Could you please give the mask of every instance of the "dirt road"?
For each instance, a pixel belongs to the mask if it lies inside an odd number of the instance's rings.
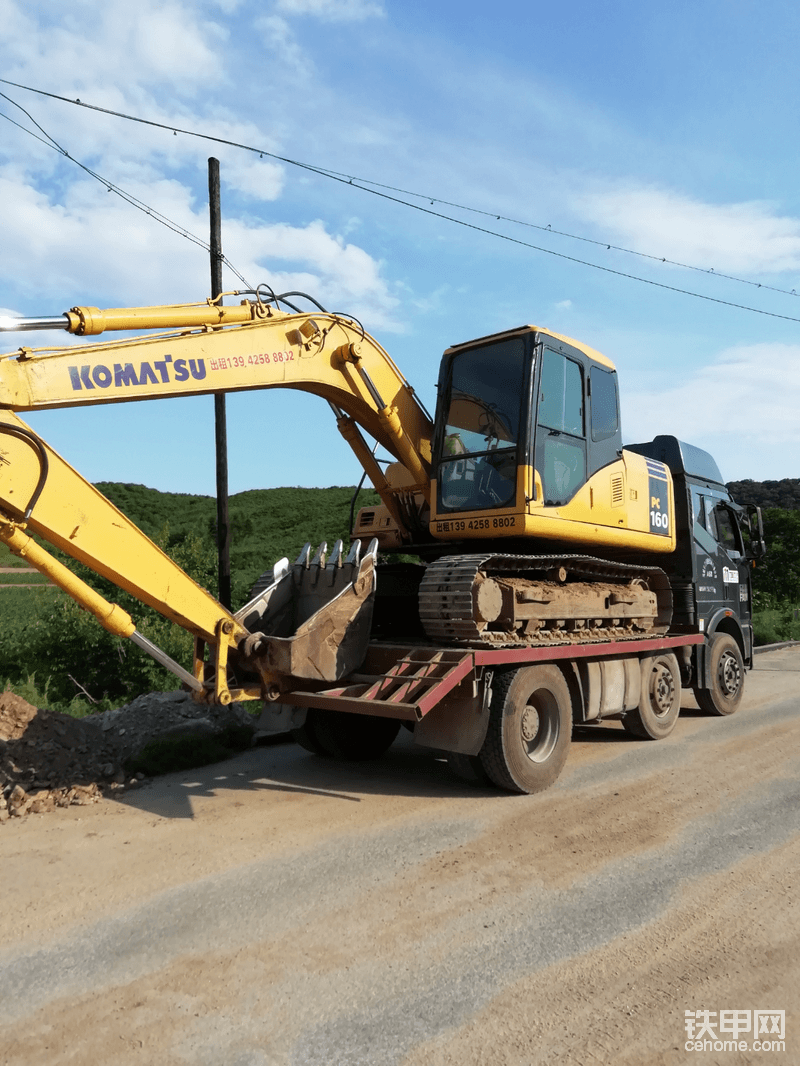
[[[286,743],[255,749],[226,764],[166,778],[117,802],[64,810],[0,826],[0,1063],[10,1066],[58,1063],[259,1066],[455,1066],[543,1064],[800,1064],[800,906],[798,902],[800,702],[800,647],[760,655],[741,710],[728,720],[702,717],[690,700],[673,736],[659,743],[632,740],[615,725],[577,732],[565,772],[555,788],[537,797],[513,797],[470,788],[451,777],[444,762],[401,739],[380,763],[354,767],[325,763]],[[685,1011],[785,1010],[785,1050],[686,1050]],[[737,1038],[750,1046],[759,1036],[744,1030]]]

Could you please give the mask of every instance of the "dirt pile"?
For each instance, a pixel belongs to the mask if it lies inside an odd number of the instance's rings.
[[[0,822],[29,813],[39,813],[70,805],[95,803],[105,793],[122,791],[126,787],[135,787],[140,780],[125,777],[124,762],[138,753],[151,741],[164,736],[216,734],[231,726],[252,725],[252,719],[239,704],[202,706],[195,703],[186,692],[156,693],[141,696],[119,709],[78,719],[44,708],[38,709],[11,692],[0,693]]]
[[[0,823],[10,816],[50,810],[57,806],[95,802],[101,795],[101,786],[122,783],[122,767],[118,752],[112,743],[97,743],[97,732],[82,720],[45,709],[38,709],[11,692],[2,692],[0,696]]]
[[[142,695],[123,707],[86,718],[82,720],[89,728],[97,730],[104,741],[113,744],[122,761],[136,755],[152,740],[162,736],[217,734],[231,726],[247,725],[252,726],[253,720],[240,704],[235,703],[225,706],[219,704],[203,705],[196,703],[187,692],[153,693]]]

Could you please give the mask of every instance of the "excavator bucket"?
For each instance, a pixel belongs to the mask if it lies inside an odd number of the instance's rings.
[[[356,542],[345,559],[341,540],[337,541],[330,558],[326,560],[327,545],[322,543],[312,559],[310,544],[306,544],[293,566],[284,558],[256,584],[254,598],[236,613],[235,618],[253,634],[261,634],[256,654],[260,666],[272,672],[304,679],[336,682],[359,667],[365,658],[370,638],[375,591],[375,570],[378,542],[374,538],[362,558],[360,542]]]

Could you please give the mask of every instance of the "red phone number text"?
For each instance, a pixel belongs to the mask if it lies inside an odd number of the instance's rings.
[[[217,371],[259,365],[285,363],[294,361],[294,353],[290,351],[279,351],[277,352],[252,354],[246,357],[242,356],[226,357],[210,360],[210,370]]]

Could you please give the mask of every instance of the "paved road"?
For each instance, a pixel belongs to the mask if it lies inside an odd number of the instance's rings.
[[[222,765],[167,778],[118,802],[57,812],[0,827],[0,1064],[141,1063],[241,1066],[479,1066],[717,1063],[800,1064],[800,907],[798,903],[800,647],[761,655],[740,711],[729,720],[703,717],[689,699],[674,736],[660,743],[631,740],[616,724],[577,733],[565,772],[556,787],[539,797],[512,797],[469,788],[450,776],[445,763],[401,740],[379,764],[355,767],[324,763],[285,743],[259,748]],[[685,1011],[784,1010],[786,1051],[686,1050]]]

